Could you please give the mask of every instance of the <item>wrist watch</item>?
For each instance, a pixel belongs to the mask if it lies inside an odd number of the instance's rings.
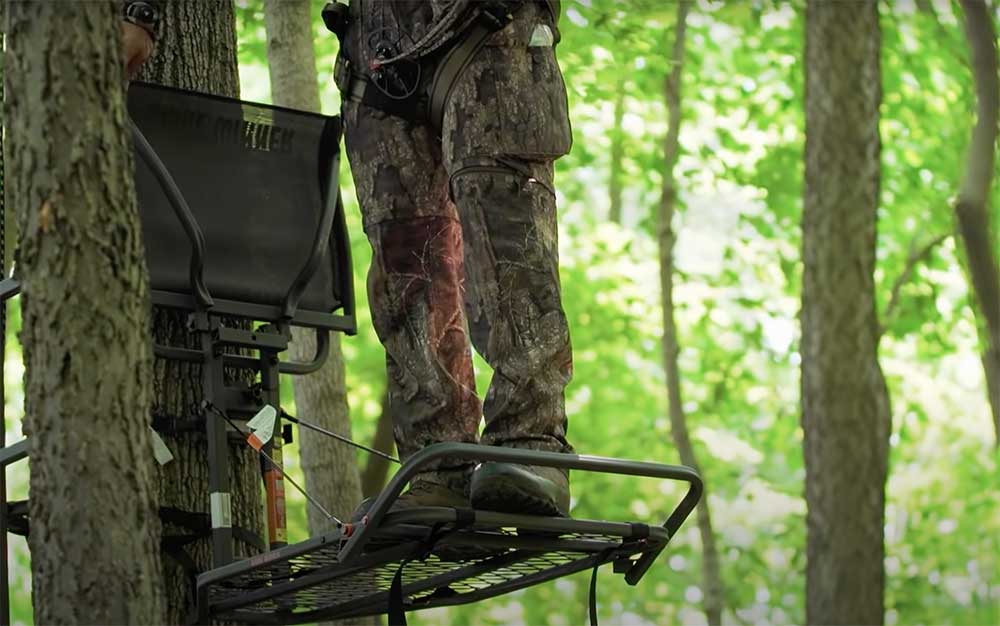
[[[124,2],[123,13],[123,19],[126,21],[142,28],[150,35],[150,37],[155,39],[155,29],[160,17],[159,3],[141,0],[128,0]]]

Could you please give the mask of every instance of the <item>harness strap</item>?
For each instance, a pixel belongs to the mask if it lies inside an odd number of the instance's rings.
[[[410,96],[403,98],[392,98],[376,88],[370,88],[371,78],[367,73],[356,71],[342,50],[338,57],[335,78],[344,100],[357,102],[378,110],[413,121],[428,121],[438,132],[442,130],[445,108],[459,79],[490,36],[506,27],[513,20],[513,14],[531,0],[494,0],[490,2],[474,2],[476,14],[468,27],[455,38],[455,42],[438,59],[438,51],[419,60],[422,69],[434,68],[434,74],[427,88],[418,89]],[[553,25],[558,23],[561,7],[560,0],[539,0],[551,14]],[[342,31],[338,36],[344,44]]]
[[[209,514],[192,512],[170,507],[160,507],[159,512],[161,521],[181,527],[193,532],[180,535],[165,535],[161,537],[161,550],[175,561],[184,571],[188,579],[193,599],[197,599],[197,580],[200,570],[194,560],[184,548],[191,543],[211,536],[212,532]],[[254,533],[242,527],[232,527],[233,537],[263,552],[267,549],[262,539]]]
[[[439,64],[429,91],[428,115],[430,123],[440,132],[443,126],[445,108],[459,79],[475,56],[480,50],[490,36],[508,24],[483,18],[476,20],[471,28],[464,33],[458,43],[450,48]],[[488,13],[482,12],[481,16],[492,15]]]
[[[597,586],[597,576],[600,564],[600,562],[593,567],[589,589],[589,618],[590,626],[599,626],[598,620],[596,596]]]
[[[597,560],[593,568],[589,588],[588,609],[590,626],[599,626],[597,606],[597,578],[599,567],[604,563],[606,559],[614,550],[608,549],[598,553]]]
[[[475,523],[475,512],[470,509],[459,509],[455,508],[456,520],[453,524],[439,522],[433,525],[420,555],[414,558],[403,559],[400,563],[392,580],[389,591],[387,611],[387,618],[388,626],[408,626],[405,614],[402,577],[405,566],[413,560],[424,560],[430,556],[437,543],[446,536],[453,534]]]

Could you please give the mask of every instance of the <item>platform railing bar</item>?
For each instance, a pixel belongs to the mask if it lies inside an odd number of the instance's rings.
[[[630,538],[634,528],[628,523],[599,520],[542,517],[476,510],[473,526],[490,528],[513,527],[534,531],[612,535],[624,538]],[[398,524],[409,524],[428,525],[439,522],[453,522],[458,518],[454,509],[423,507],[387,513],[383,519],[382,526],[394,526]],[[651,533],[659,532],[669,537],[669,532],[660,526],[651,526]]]
[[[493,535],[485,533],[457,533],[440,541],[438,547],[459,547],[463,546],[502,550],[502,549],[525,550],[535,552],[556,552],[567,551],[587,554],[600,552],[612,548],[620,548],[626,545],[624,541],[618,541],[616,545],[593,539],[559,539],[539,537],[523,537],[504,535]]]
[[[329,334],[325,329],[317,329],[318,336],[316,354],[311,361],[302,363],[296,362],[279,362],[279,372],[294,375],[303,375],[312,373],[320,369],[328,356],[329,352]],[[193,349],[159,344],[154,344],[154,354],[159,357],[172,360],[194,363],[202,363],[205,357],[201,351]],[[225,366],[246,369],[258,370],[260,366],[259,359],[236,354],[224,354],[223,359]]]
[[[336,546],[343,536],[340,530],[335,530],[325,534],[294,544],[274,550],[239,561],[199,574],[198,579],[198,587],[205,587],[225,580],[244,571],[248,565],[252,567],[267,564],[276,564],[309,554],[329,545]]]
[[[4,301],[13,297],[19,294],[21,289],[21,285],[20,281],[14,278],[4,278],[0,283],[0,301]]]
[[[614,459],[603,457],[546,452],[503,447],[456,443],[437,443],[420,450],[403,465],[376,499],[368,513],[368,523],[360,526],[343,547],[340,557],[342,561],[349,561],[355,554],[360,552],[372,533],[409,481],[431,462],[445,458],[453,460],[508,462],[522,464],[646,477],[679,480],[689,483],[688,493],[666,523],[679,525],[693,510],[701,496],[703,488],[702,481],[695,471],[687,467]]]
[[[224,299],[213,299],[212,312],[216,314],[262,321],[272,321],[282,319],[282,308],[278,305],[248,303]],[[356,321],[352,315],[343,315],[305,310],[299,310],[288,323],[293,326],[333,330],[343,332],[349,336],[357,333]],[[189,294],[162,290],[151,290],[151,300],[154,305],[191,311],[197,308],[195,299]]]
[[[26,458],[29,456],[30,448],[30,440],[26,438],[15,443],[0,449],[0,468],[6,468],[6,466]]]
[[[672,539],[690,513],[697,505],[702,495],[703,488],[699,477],[697,490],[690,488],[682,501],[675,509],[664,525],[669,533],[669,538]],[[666,548],[666,543],[657,550],[643,554],[625,574],[625,579],[628,584],[634,586],[639,582],[662,551]]]

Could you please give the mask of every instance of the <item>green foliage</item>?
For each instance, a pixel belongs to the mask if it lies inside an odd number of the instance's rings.
[[[798,400],[798,327],[803,130],[803,4],[750,0],[737,3],[699,2],[690,16],[683,84],[682,152],[677,168],[682,209],[676,220],[678,273],[675,290],[684,399],[695,447],[707,481],[726,585],[727,623],[801,623],[804,619],[805,512]],[[568,84],[576,142],[572,153],[558,163],[563,295],[575,348],[575,378],[568,392],[571,440],[581,453],[678,462],[669,434],[660,339],[659,271],[652,214],[659,199],[666,114],[662,99],[676,5],[652,0],[566,0],[559,57]],[[887,623],[1000,624],[1000,476],[978,357],[975,325],[953,238],[946,240],[915,265],[886,324],[881,353],[893,400],[894,419],[886,527]],[[955,7],[936,1],[936,15],[915,11],[909,3],[883,3],[883,192],[879,226],[877,287],[881,313],[914,251],[953,228],[950,202],[960,179],[974,108],[968,56]],[[606,570],[600,574],[600,614],[609,623],[702,623],[699,537],[691,520],[640,585],[632,588]],[[342,184],[351,228],[360,324],[359,335],[343,340],[355,437],[370,441],[380,409],[384,355],[369,323],[364,279],[370,256],[345,162]],[[491,601],[413,615],[415,624],[573,624],[586,622],[586,573]],[[661,521],[682,494],[668,484],[575,474],[573,512],[576,516]],[[266,47],[261,4],[246,0],[237,11],[244,98],[269,99]],[[614,133],[624,141],[624,225],[607,224],[609,149]],[[316,44],[324,112],[336,113],[340,101],[331,80],[337,40],[322,28],[315,2]],[[7,356],[7,416],[19,412],[19,353],[13,344]],[[17,549],[15,618],[30,622],[23,547]],[[291,491],[291,539],[306,538],[305,503]],[[619,91],[625,93],[626,116],[621,129],[613,129],[613,106]],[[479,386],[484,391],[490,372],[479,360]],[[287,465],[297,472],[295,446],[289,447]],[[24,477],[11,471],[17,490],[27,489]]]

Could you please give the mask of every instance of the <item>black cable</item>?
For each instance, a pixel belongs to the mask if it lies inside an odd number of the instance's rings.
[[[344,526],[343,522],[332,514],[292,479],[285,471],[282,465],[277,462],[261,449],[254,448],[263,458],[274,466],[280,472],[283,479],[287,479],[289,483],[305,497],[308,502],[314,506],[330,520],[332,521],[339,527]],[[225,412],[220,409],[210,402],[206,402],[202,405],[207,409],[223,419],[238,433],[246,440],[249,436],[232,421]]]
[[[321,427],[301,420],[293,416],[282,410],[281,414],[284,419],[314,431],[328,436],[372,454],[401,465],[401,462],[399,459],[383,452],[358,443],[346,437],[325,429]]]

